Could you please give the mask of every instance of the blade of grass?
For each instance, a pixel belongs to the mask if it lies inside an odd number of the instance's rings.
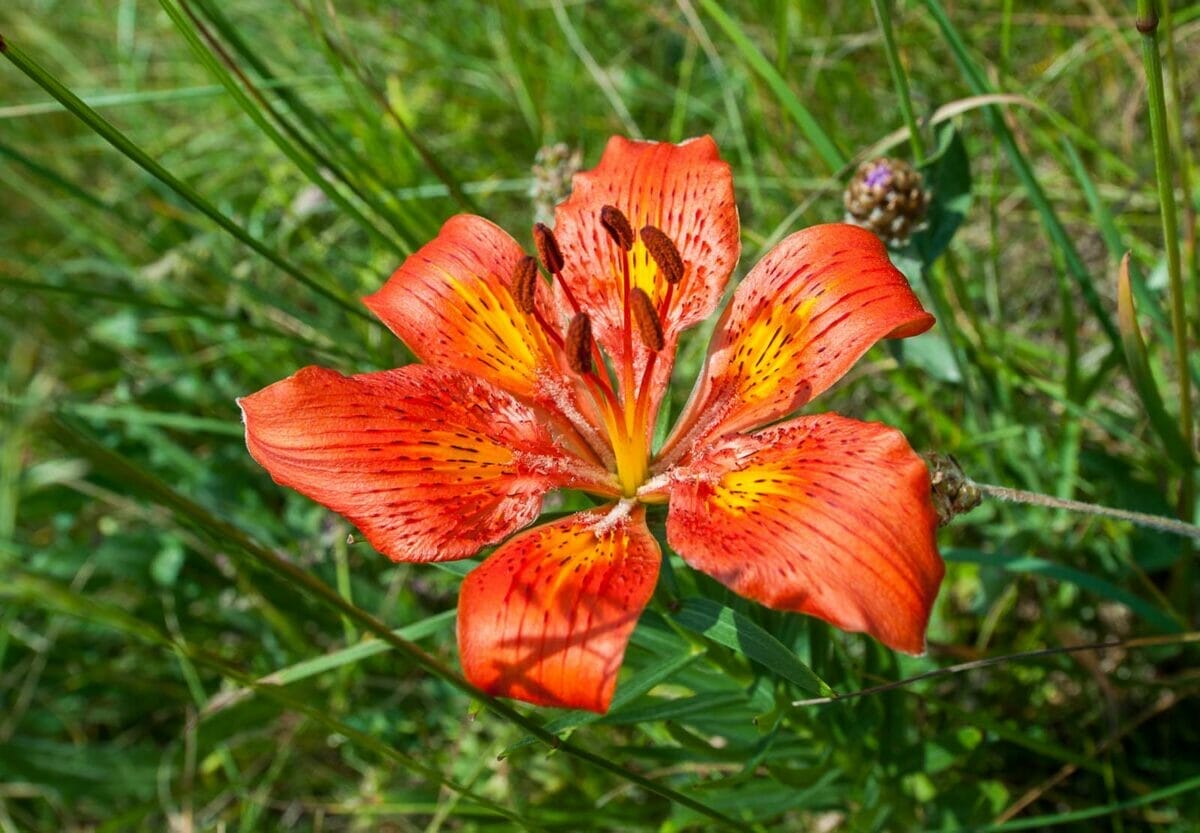
[[[311,142],[303,131],[267,100],[259,88],[268,88],[266,84],[257,85],[240,68],[226,49],[198,19],[186,0],[179,0],[182,7],[195,24],[199,32],[276,124],[306,153],[311,156],[320,172],[315,180],[309,175],[310,180],[333,198],[336,191],[321,173],[326,171],[345,185],[357,199],[385,221],[402,238],[398,242],[386,238],[389,244],[403,252],[412,251],[423,241],[419,230],[406,225],[401,218],[368,187],[359,183],[348,174],[347,166]],[[194,0],[204,15],[221,35],[261,78],[268,82],[273,79],[273,75],[255,51],[248,46],[219,8],[205,0]],[[276,85],[275,92],[310,131],[321,138],[326,149],[342,150],[346,145],[345,140],[333,134],[325,119],[319,117],[289,88]],[[348,164],[361,161],[361,157],[343,153],[339,157]],[[386,189],[376,178],[372,186],[380,193]],[[361,165],[369,175],[375,173]]]
[[[355,728],[333,717],[324,709],[289,694],[279,686],[261,682],[235,668],[217,656],[175,638],[122,609],[35,575],[19,574],[0,586],[0,597],[42,607],[48,607],[62,613],[108,627],[143,642],[157,646],[216,672],[235,684],[253,689],[258,694],[318,722],[326,728],[346,737],[356,744],[419,775],[464,796],[504,818],[517,822],[527,829],[536,829],[532,823],[448,777],[441,772],[368,733]]]
[[[1045,830],[1055,827],[1115,814],[1124,810],[1142,807],[1161,802],[1200,788],[1200,775],[1176,783],[1170,786],[1127,800],[1070,812],[1039,816],[1016,820],[997,825],[970,828],[968,833],[1005,833],[1009,831],[1034,829]]]
[[[6,41],[0,33],[0,53],[23,73],[42,88],[106,141],[149,174],[161,182],[232,236],[262,256],[283,272],[318,295],[335,304],[354,317],[381,327],[381,323],[353,303],[327,287],[317,282],[225,214],[186,183],[173,175],[98,113],[87,105],[52,75],[15,45]]]
[[[1062,255],[1069,273],[1082,293],[1084,299],[1115,350],[1121,349],[1120,334],[1109,312],[1104,306],[1091,276],[998,108],[989,106],[982,109],[992,134],[996,136],[1002,147],[1054,246]],[[986,95],[995,93],[984,74],[972,59],[962,38],[950,20],[939,0],[922,0],[951,50],[955,59],[974,95]]]
[[[831,172],[838,172],[846,165],[846,158],[774,66],[770,63],[736,20],[728,14],[716,0],[698,0],[706,12],[728,36],[751,69],[762,78],[800,129],[802,133]]]
[[[304,175],[308,180],[379,242],[401,252],[412,246],[412,240],[396,240],[370,220],[317,168],[310,156],[313,150],[312,146],[296,142],[297,135],[289,130],[290,140],[272,122],[280,123],[280,117],[237,65],[212,34],[200,21],[185,0],[159,0],[159,5],[173,22],[194,53],[259,129]],[[332,171],[340,170],[335,166]]]
[[[419,156],[430,172],[448,188],[451,197],[463,210],[473,213],[479,213],[478,205],[462,190],[460,184],[437,155],[431,150],[393,106],[386,93],[376,83],[347,44],[348,38],[338,29],[339,37],[335,39],[314,14],[301,8],[297,0],[293,0],[293,5],[306,16],[313,28],[344,67],[348,68],[362,87],[381,107]],[[325,7],[335,29],[338,25],[335,10],[331,4]]]

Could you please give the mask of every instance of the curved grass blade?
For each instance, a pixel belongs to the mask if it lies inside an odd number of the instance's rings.
[[[696,660],[701,654],[688,651],[662,660],[655,659],[654,664],[636,673],[623,683],[619,684],[606,716],[582,711],[573,711],[545,723],[545,729],[558,735],[599,721],[612,722],[609,718],[620,721],[630,704]],[[509,746],[499,755],[502,759],[514,752],[537,742],[533,736],[525,736]]]
[[[1079,288],[1085,301],[1115,349],[1120,349],[1120,334],[1109,312],[1104,306],[1093,280],[1026,158],[998,108],[993,105],[982,109],[991,131],[1000,143],[1056,250],[1061,252],[1069,273]],[[974,95],[987,95],[995,92],[984,74],[972,59],[961,36],[953,25],[939,0],[923,0],[924,5],[934,19]]]
[[[378,639],[369,639],[314,658],[307,659],[259,678],[254,683],[259,686],[286,686],[332,670],[346,666],[389,651],[390,647],[385,641]],[[454,622],[457,611],[447,610],[394,631],[399,637],[416,642],[443,629]],[[223,692],[211,699],[201,716],[206,716],[241,702],[255,692],[254,686]]]
[[[320,296],[334,303],[353,316],[380,326],[379,322],[352,302],[308,276],[297,266],[286,259],[226,215],[189,185],[172,174],[107,120],[86,104],[48,71],[0,34],[0,53],[74,115],[116,149],[148,173],[160,181],[232,236],[262,256],[286,274]]]
[[[846,158],[774,66],[766,58],[736,20],[729,15],[716,0],[699,0],[700,4],[732,41],[747,63],[765,82],[795,122],[818,155],[832,172],[837,172],[845,166]]]
[[[185,0],[160,0],[160,4],[203,63],[259,128],[302,172],[309,181],[323,192],[378,241],[399,251],[410,251],[416,241],[400,229],[405,238],[395,240],[368,219],[316,166],[321,166],[346,185],[359,200],[374,209],[375,207],[358,188],[345,177],[340,167],[314,147],[274,108],[237,64],[211,32],[199,19]],[[287,133],[287,138],[264,116],[264,112]]]
[[[286,693],[281,687],[251,678],[215,655],[172,637],[119,607],[101,602],[92,597],[39,576],[20,573],[0,585],[0,598],[8,598],[50,609],[87,621],[98,623],[141,641],[156,645],[216,672],[227,679],[275,701],[284,708],[301,713],[359,745],[461,795],[500,816],[520,824],[527,829],[535,829],[531,822],[455,781],[432,767],[369,734],[331,717],[327,711]]]
[[[1002,833],[1019,830],[1047,830],[1053,827],[1115,814],[1124,810],[1142,807],[1161,802],[1200,788],[1200,776],[1196,776],[1131,799],[1076,811],[1026,818],[991,826],[971,828],[966,833]]]
[[[1183,629],[1177,620],[1161,611],[1146,600],[1105,580],[1080,570],[1032,556],[1009,557],[975,550],[954,548],[941,552],[947,562],[971,563],[995,567],[1014,574],[1030,573],[1069,583],[1103,598],[1121,603],[1155,627],[1169,633],[1180,633]]]

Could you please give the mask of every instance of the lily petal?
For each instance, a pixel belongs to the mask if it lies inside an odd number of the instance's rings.
[[[443,225],[437,237],[408,258],[379,291],[362,300],[422,361],[435,366],[453,368],[474,374],[517,396],[559,412],[554,399],[578,394],[559,366],[554,347],[544,330],[527,314],[520,310],[510,288],[514,269],[524,253],[516,241],[504,231],[484,218],[466,214],[454,216]],[[549,286],[538,301],[539,308],[550,309]]]
[[[438,561],[467,557],[536,519],[544,494],[556,487],[599,489],[601,493],[616,493],[609,474],[560,449],[530,407],[485,381],[458,371],[412,365],[395,370],[348,377],[331,370],[312,366],[241,400],[249,452],[280,484],[291,487],[351,520],[376,549],[396,561]]]
[[[933,326],[934,320],[922,307],[903,275],[891,264],[884,244],[869,231],[843,223],[810,227],[785,238],[755,266],[738,287],[715,332],[703,375],[663,452],[663,459],[672,460],[671,451],[686,439],[688,445],[702,442],[705,437],[753,428],[794,412],[832,385],[879,339],[918,335]]]
[[[680,144],[635,141],[613,136],[595,169],[575,176],[571,197],[556,209],[555,233],[564,256],[563,277],[582,309],[592,317],[594,335],[617,367],[625,364],[623,273],[622,255],[600,223],[600,210],[607,204],[620,209],[636,232],[647,224],[661,229],[678,248],[685,270],[661,316],[665,344],[655,368],[655,389],[666,385],[679,332],[707,318],[718,304],[740,253],[739,224],[729,165],[721,160],[714,140],[705,136]],[[641,288],[656,306],[663,307],[668,284],[639,238],[628,255],[631,286]],[[634,333],[630,345],[637,376],[640,380],[648,353]],[[562,315],[570,309],[561,296]]]
[[[503,545],[465,578],[459,600],[458,639],[461,660],[467,679],[486,692],[546,706],[606,711],[612,698],[625,649],[640,614],[653,593],[660,564],[659,547],[646,526],[643,509],[619,505],[576,514],[524,532]]]
[[[937,519],[931,500],[927,469],[900,432],[886,426],[828,414],[794,419],[752,435],[728,435],[685,467],[668,474],[670,502],[667,529],[669,543],[692,566],[709,574],[740,594],[773,608],[815,615],[847,631],[864,631],[890,647],[912,654],[923,652],[926,625],[944,570],[935,542]]]

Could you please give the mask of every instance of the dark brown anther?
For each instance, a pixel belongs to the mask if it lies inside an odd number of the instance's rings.
[[[534,241],[538,256],[546,270],[552,274],[557,274],[561,272],[564,265],[564,259],[556,239],[551,229],[543,223],[536,223],[533,229]]]
[[[610,205],[606,205],[601,208],[600,217],[601,224],[616,244],[623,250],[627,251],[631,249],[634,243],[634,234],[631,226],[625,215],[617,207]]]
[[[564,351],[568,365],[573,371],[581,375],[586,375],[592,371],[592,339],[590,319],[586,314],[580,313],[572,318],[569,324],[564,346]]]
[[[656,352],[662,350],[665,342],[661,323],[654,304],[646,292],[636,287],[630,291],[630,303],[631,311],[643,344],[650,350]]]
[[[659,271],[668,284],[675,284],[682,280],[684,273],[684,266],[679,251],[671,239],[659,228],[647,225],[641,229],[640,236],[643,243],[656,264]]]
[[[516,264],[511,279],[510,290],[519,309],[526,314],[534,313],[537,286],[540,279],[536,259],[530,256],[523,256]]]

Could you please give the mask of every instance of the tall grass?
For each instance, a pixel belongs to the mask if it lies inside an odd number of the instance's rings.
[[[924,658],[901,657],[811,619],[763,610],[673,561],[660,603],[642,617],[608,716],[523,708],[475,692],[456,671],[453,608],[466,561],[443,569],[392,564],[355,539],[345,521],[275,484],[246,455],[235,399],[312,362],[355,373],[405,364],[408,354],[358,303],[455,211],[480,211],[529,243],[537,150],[562,141],[592,164],[611,133],[670,139],[711,132],[735,170],[746,268],[788,231],[842,218],[841,189],[857,161],[884,148],[922,164],[934,188],[935,212],[922,243],[896,255],[940,325],[897,351],[878,347],[819,406],[901,427],[916,448],[950,454],[979,482],[1187,520],[1195,518],[1194,443],[1187,390],[1200,379],[1194,324],[1198,320],[1194,135],[1200,8],[1178,5],[1153,35],[1138,33],[1133,3],[755,3],[371,2],[164,0],[11,0],[0,11],[0,322],[0,832],[34,830],[1146,830],[1189,831],[1200,810],[1195,554],[1181,539],[1104,517],[990,500],[941,532],[948,570]],[[678,409],[703,358],[704,332],[686,342],[676,369]]]

